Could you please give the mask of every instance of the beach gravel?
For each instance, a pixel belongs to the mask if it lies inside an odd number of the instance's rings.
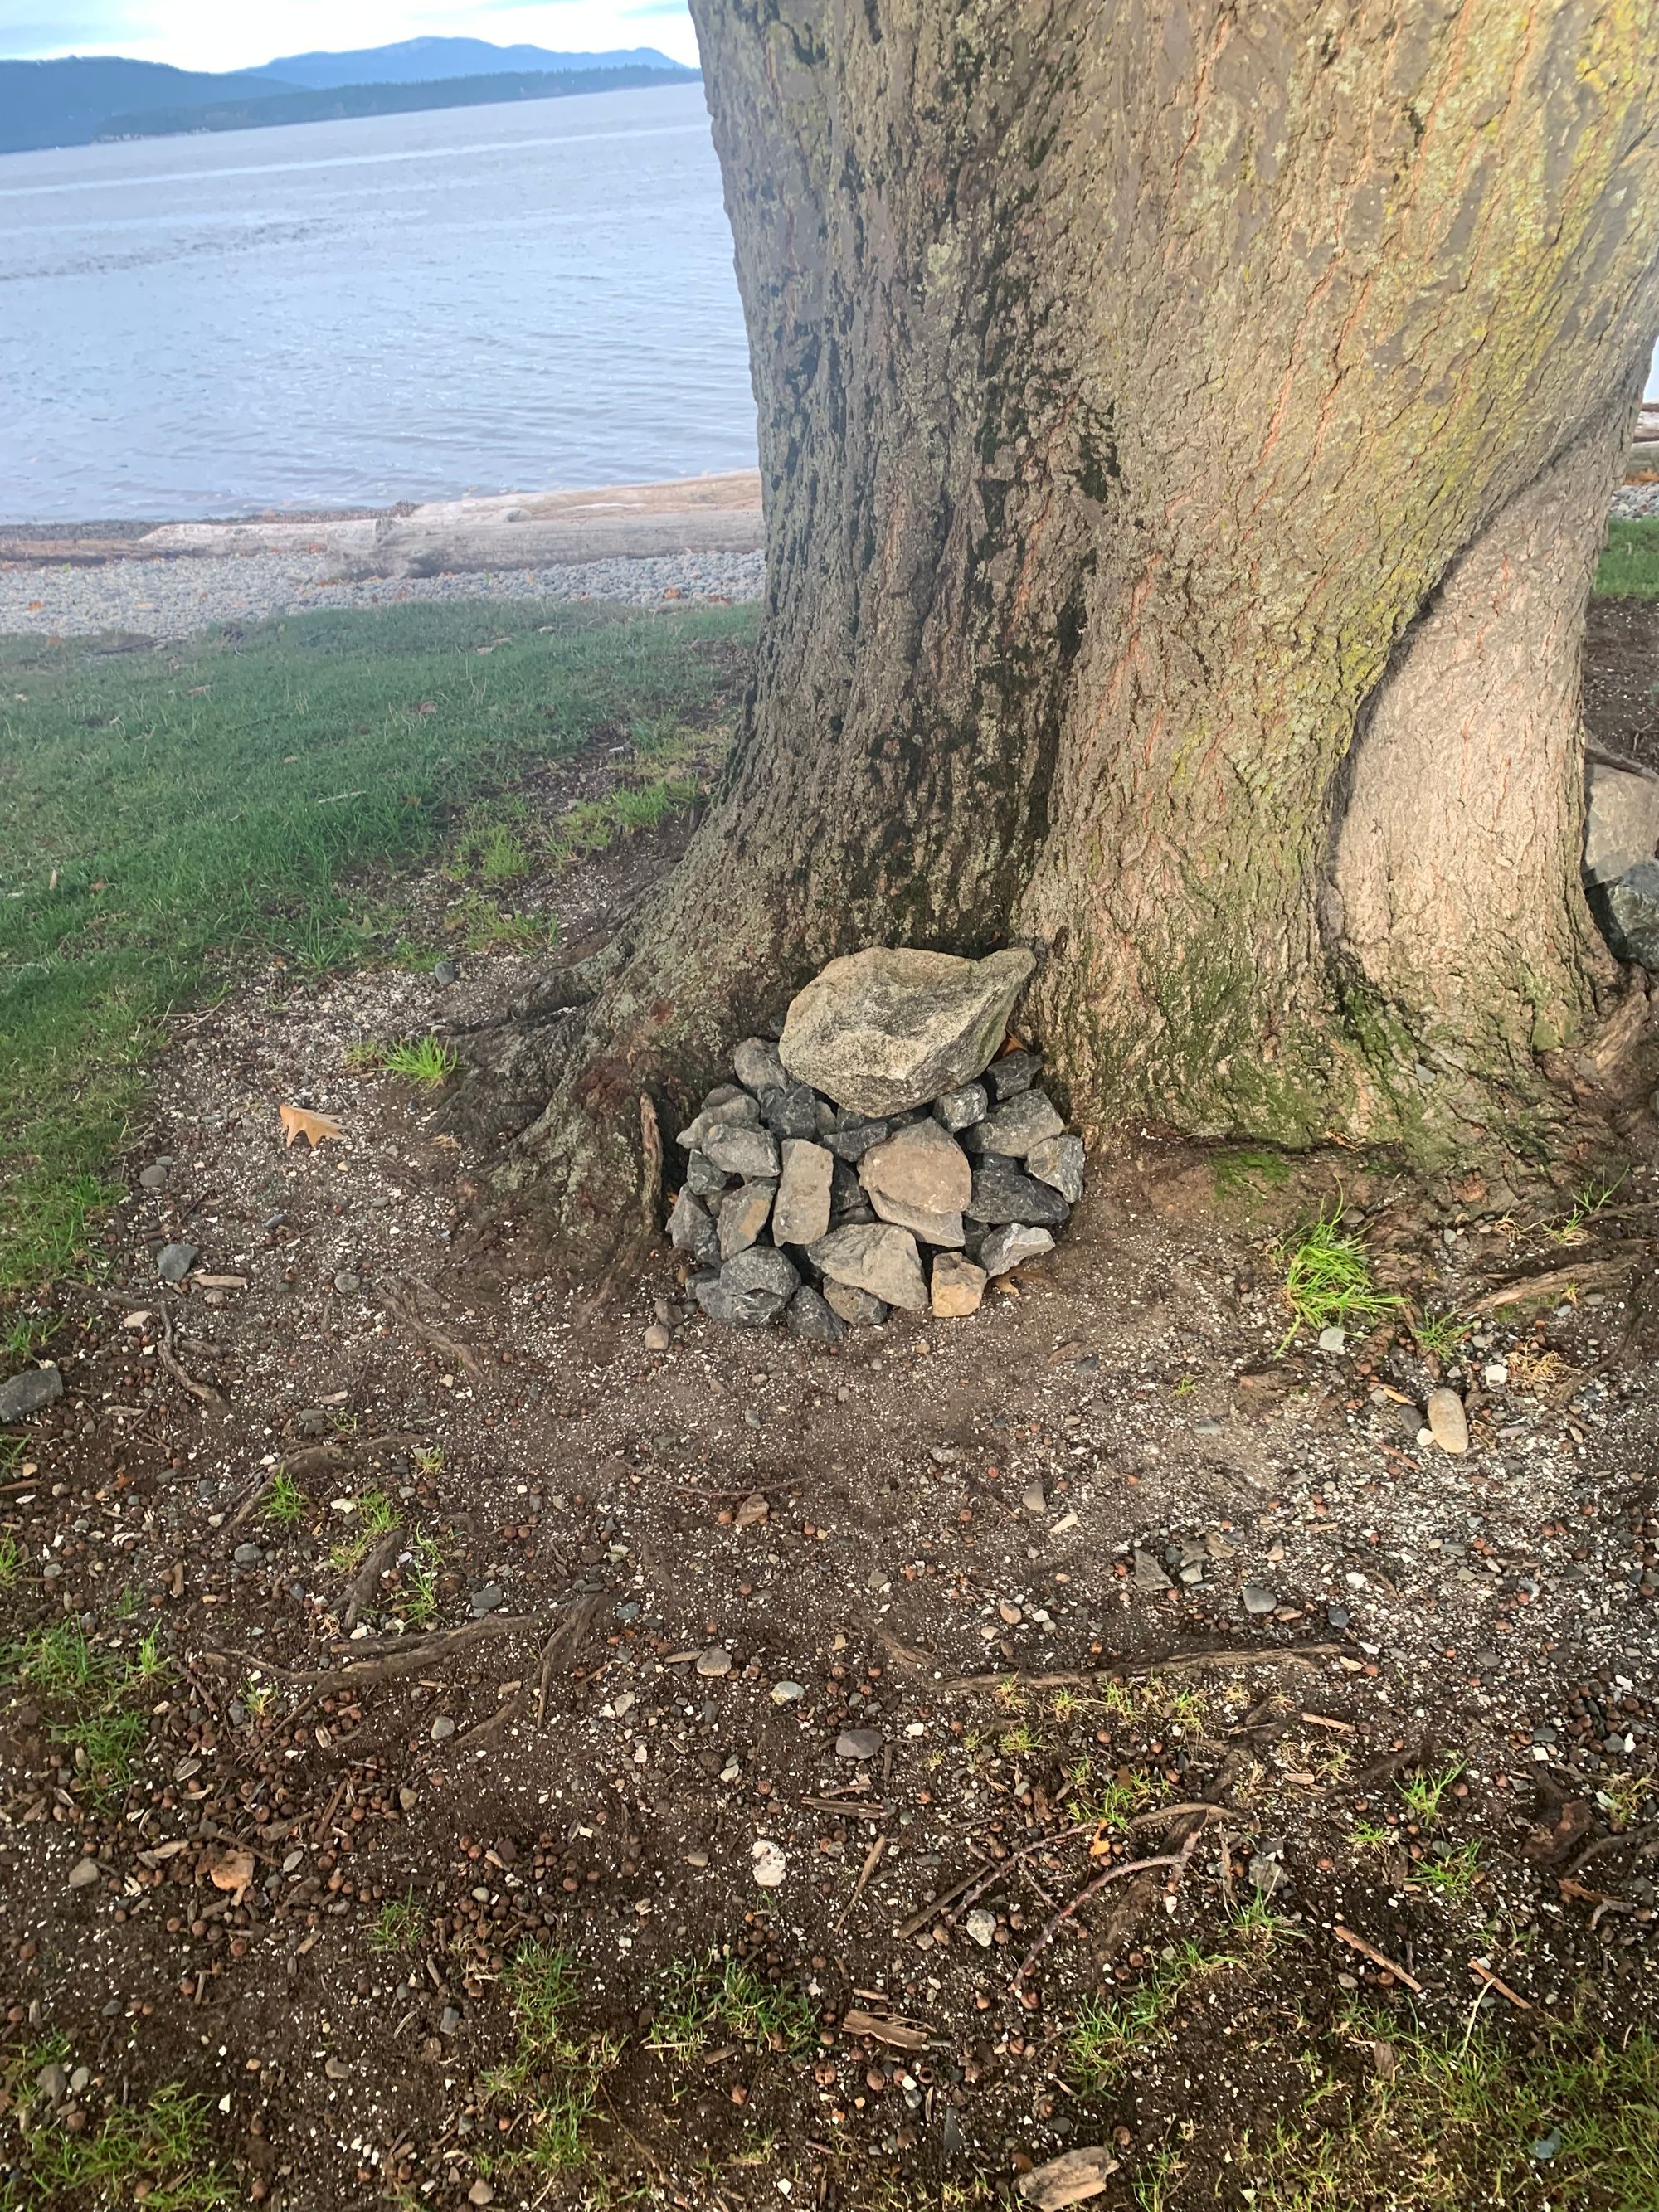
[[[764,578],[764,554],[706,551],[428,577],[343,577],[337,556],[270,553],[109,561],[94,565],[33,563],[0,566],[0,634],[50,636],[119,635],[172,640],[222,623],[243,624],[321,609],[471,600],[603,600],[642,607],[674,600],[751,601],[760,597]]]

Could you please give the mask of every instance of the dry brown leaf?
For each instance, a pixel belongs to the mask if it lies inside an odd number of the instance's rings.
[[[290,1103],[282,1103],[278,1109],[285,1147],[292,1146],[296,1137],[304,1136],[313,1149],[321,1142],[331,1139],[344,1141],[344,1133],[341,1124],[333,1117]]]
[[[252,1854],[244,1847],[226,1850],[210,1864],[209,1869],[210,1879],[217,1889],[239,1894],[246,1889],[254,1878],[255,1863]]]
[[[1062,2212],[1062,2209],[1084,2203],[1104,2192],[1109,2178],[1117,2172],[1120,2160],[1103,2145],[1073,2149],[1022,2176],[1016,2186],[1018,2196],[1039,2212]]]

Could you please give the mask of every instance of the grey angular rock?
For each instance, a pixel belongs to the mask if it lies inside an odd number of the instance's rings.
[[[39,1411],[62,1395],[64,1386],[59,1369],[55,1364],[25,1370],[0,1384],[0,1425],[17,1422]]]
[[[161,1281],[175,1284],[182,1281],[188,1274],[199,1255],[198,1248],[187,1241],[167,1244],[157,1256],[156,1271]]]
[[[821,1103],[817,1093],[805,1085],[793,1085],[769,1092],[762,1103],[763,1123],[780,1139],[816,1139],[820,1134],[819,1116]]]
[[[470,1612],[473,1618],[481,1619],[499,1609],[504,1602],[504,1594],[497,1583],[489,1582],[471,1591],[469,1601]]]
[[[753,1244],[764,1231],[771,1212],[776,1185],[769,1181],[745,1182],[726,1196],[720,1206],[718,1221],[718,1239],[721,1260],[726,1262]]]
[[[811,1285],[803,1285],[790,1301],[787,1315],[787,1326],[791,1335],[802,1341],[838,1345],[848,1335],[848,1323],[835,1312],[824,1296]]]
[[[1034,1146],[1064,1133],[1064,1121],[1043,1092],[1028,1088],[997,1107],[965,1133],[969,1149],[981,1153],[1024,1158]]]
[[[677,1141],[686,1149],[702,1148],[710,1130],[718,1127],[757,1127],[761,1114],[757,1101],[739,1085],[723,1085],[710,1092],[692,1122],[678,1134]]]
[[[1601,887],[1595,902],[1613,948],[1622,957],[1653,972],[1659,972],[1659,861],[1647,860],[1632,867],[1614,880]]]
[[[836,1746],[836,1755],[843,1759],[861,1763],[866,1762],[878,1755],[885,1741],[883,1731],[873,1729],[844,1730],[840,1733]]]
[[[981,1082],[974,1082],[946,1091],[933,1101],[933,1113],[946,1129],[954,1133],[959,1132],[981,1121],[988,1110],[989,1097],[986,1085]]]
[[[785,1138],[782,1146],[782,1169],[774,1211],[773,1236],[776,1243],[809,1245],[827,1234],[830,1229],[836,1159],[825,1147],[807,1138]]]
[[[1005,1033],[1009,1015],[1036,963],[1030,951],[1014,947],[977,961],[908,948],[876,947],[832,962],[791,1002],[779,1048],[784,1068],[841,1104],[877,1116],[921,1105],[972,1080],[984,1068]]]
[[[708,1211],[689,1188],[683,1188],[668,1217],[667,1228],[672,1247],[690,1254],[702,1266],[712,1266],[717,1262],[720,1249],[718,1231]]]
[[[764,1288],[744,1291],[723,1283],[721,1273],[706,1273],[692,1277],[688,1285],[701,1309],[710,1319],[728,1326],[767,1328],[782,1310],[785,1302],[776,1292]]]
[[[808,1249],[808,1259],[826,1278],[859,1288],[887,1303],[908,1310],[921,1310],[929,1301],[914,1237],[902,1227],[878,1223],[835,1229]]]
[[[740,1084],[757,1096],[768,1090],[784,1088],[787,1079],[776,1042],[754,1036],[739,1042],[733,1051],[732,1066]]]
[[[729,1179],[725,1171],[716,1166],[700,1151],[694,1149],[688,1153],[684,1188],[699,1198],[707,1198],[724,1190]]]
[[[1270,1587],[1253,1581],[1243,1585],[1241,1595],[1244,1610],[1252,1615],[1263,1616],[1272,1613],[1278,1603],[1277,1595]]]
[[[721,1281],[729,1291],[744,1294],[763,1291],[775,1295],[781,1302],[793,1296],[801,1279],[798,1270],[787,1255],[774,1246],[755,1244],[726,1261],[721,1270]]]
[[[167,1166],[155,1162],[143,1169],[138,1178],[141,1187],[148,1190],[155,1191],[166,1188],[168,1183],[170,1171]]]
[[[970,1197],[964,1212],[969,1217],[993,1225],[1016,1223],[1030,1225],[1059,1226],[1068,1218],[1070,1208],[1055,1188],[1024,1173],[1006,1158],[991,1154],[973,1171]]]
[[[1136,1548],[1133,1554],[1133,1583],[1137,1589],[1151,1594],[1157,1594],[1170,1590],[1174,1586],[1170,1578],[1152,1556],[1143,1549]]]
[[[1084,1185],[1085,1148],[1081,1139],[1074,1135],[1062,1134],[1042,1140],[1030,1147],[1024,1158],[1027,1173],[1058,1190],[1069,1204],[1075,1205],[1081,1197]]]
[[[1054,1240],[1048,1229],[1012,1223],[994,1229],[985,1237],[978,1252],[978,1264],[988,1277],[998,1277],[1008,1273],[1028,1260],[1054,1249]]]
[[[781,1170],[777,1140],[764,1128],[720,1122],[706,1131],[701,1149],[715,1167],[749,1180],[775,1180]]]
[[[1659,851],[1659,777],[1593,761],[1586,769],[1586,808],[1583,872],[1589,883],[1606,885],[1643,862],[1653,860]]]
[[[853,1285],[826,1279],[823,1284],[822,1296],[834,1314],[852,1327],[883,1325],[889,1318],[890,1308],[883,1300]]]
[[[837,1115],[834,1129],[824,1135],[823,1141],[837,1158],[848,1164],[856,1163],[868,1150],[888,1137],[891,1129],[888,1121],[847,1112]]]
[[[235,1546],[233,1554],[233,1562],[239,1566],[249,1567],[258,1565],[264,1558],[264,1553],[260,1545],[254,1541],[247,1541]]]
[[[1000,1103],[1030,1087],[1041,1072],[1041,1059],[1035,1053],[1021,1049],[1000,1055],[985,1072],[985,1080],[993,1099]]]

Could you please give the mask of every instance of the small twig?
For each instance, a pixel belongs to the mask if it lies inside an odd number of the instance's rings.
[[[376,1591],[380,1580],[402,1542],[402,1531],[396,1527],[386,1534],[372,1551],[354,1581],[342,1623],[343,1630],[349,1633]]]
[[[311,1844],[313,1850],[320,1846],[331,1825],[334,1815],[349,1786],[349,1778],[342,1778],[326,1808],[312,1832]]]
[[[1194,1834],[1178,1853],[1164,1854],[1110,1866],[1095,1877],[1050,1919],[1040,1934],[1013,1978],[1017,1985],[1024,1981],[1038,1955],[1053,1940],[1061,1925],[1075,1915],[1081,1906],[1109,1884],[1128,1876],[1165,1868],[1184,1869],[1196,1838]]]
[[[1523,2011],[1531,2009],[1530,2003],[1498,1977],[1480,1960],[1472,1959],[1469,1963],[1471,1971],[1485,1984],[1508,2000],[1512,2005]]]
[[[164,1303],[159,1309],[161,1325],[161,1334],[157,1346],[158,1357],[164,1369],[182,1389],[210,1411],[222,1414],[229,1412],[227,1401],[217,1391],[191,1377],[179,1361],[174,1352],[174,1332],[171,1313]]]
[[[450,1747],[453,1751],[475,1741],[492,1733],[509,1719],[516,1717],[522,1706],[523,1692],[521,1687],[501,1701],[495,1712],[456,1737]]]
[[[359,1638],[356,1649],[374,1653],[389,1644],[394,1647],[382,1656],[368,1656],[360,1662],[343,1656],[339,1663],[314,1669],[286,1668],[266,1656],[234,1650],[203,1651],[202,1657],[217,1662],[239,1661],[276,1680],[309,1688],[326,1683],[352,1684],[394,1679],[433,1665],[480,1638],[533,1630],[541,1625],[532,1618],[492,1614],[437,1638]]]
[[[985,1893],[996,1887],[1013,1867],[1042,1850],[1088,1833],[1094,1823],[1081,1823],[1033,1841],[994,1863],[988,1872],[941,1917],[948,1923],[955,1921],[969,1910]],[[917,1918],[919,1926],[937,1911],[937,1902]]]
[[[1659,1822],[1654,1822],[1625,1833],[1607,1835],[1589,1844],[1564,1870],[1568,1877],[1576,1876],[1581,1869],[1592,1859],[1606,1851],[1626,1847],[1633,1849],[1659,1837]]]
[[[1334,1936],[1393,1975],[1416,1993],[1422,1994],[1424,1985],[1403,1966],[1341,1923],[1336,1923],[1333,1929]]]
[[[941,1693],[988,1693],[1018,1688],[1024,1690],[1086,1686],[1100,1682],[1201,1670],[1304,1663],[1318,1658],[1343,1656],[1350,1647],[1338,1642],[1294,1645],[1212,1649],[1176,1653],[1147,1662],[1120,1661],[1110,1666],[1081,1672],[1034,1674],[1015,1672],[951,1678],[937,1686]]]
[[[655,1105],[647,1093],[640,1093],[639,1109],[642,1164],[641,1187],[641,1209],[647,1232],[654,1237],[659,1231],[664,1165],[664,1149]]]
[[[832,1924],[836,1930],[844,1923],[858,1900],[884,1851],[887,1838],[883,1835],[876,1838],[866,1856],[852,1893],[843,1908]]]

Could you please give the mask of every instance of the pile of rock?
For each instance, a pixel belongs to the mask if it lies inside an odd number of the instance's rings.
[[[1659,777],[1637,763],[1592,758],[1587,768],[1584,876],[1589,901],[1601,927],[1617,955],[1659,973]]]
[[[793,1000],[777,1039],[747,1038],[733,1052],[735,1081],[714,1088],[678,1141],[687,1152],[684,1176],[667,1224],[672,1243],[699,1263],[689,1285],[705,1313],[732,1326],[766,1327],[781,1313],[798,1337],[837,1342],[850,1325],[882,1323],[893,1307],[955,1317],[975,1311],[989,1279],[1048,1249],[1083,1188],[1084,1146],[1038,1085],[1037,1055],[1006,1043],[1008,1018],[1034,965],[1029,951],[1010,950],[978,961],[907,949],[877,948],[832,962]]]

